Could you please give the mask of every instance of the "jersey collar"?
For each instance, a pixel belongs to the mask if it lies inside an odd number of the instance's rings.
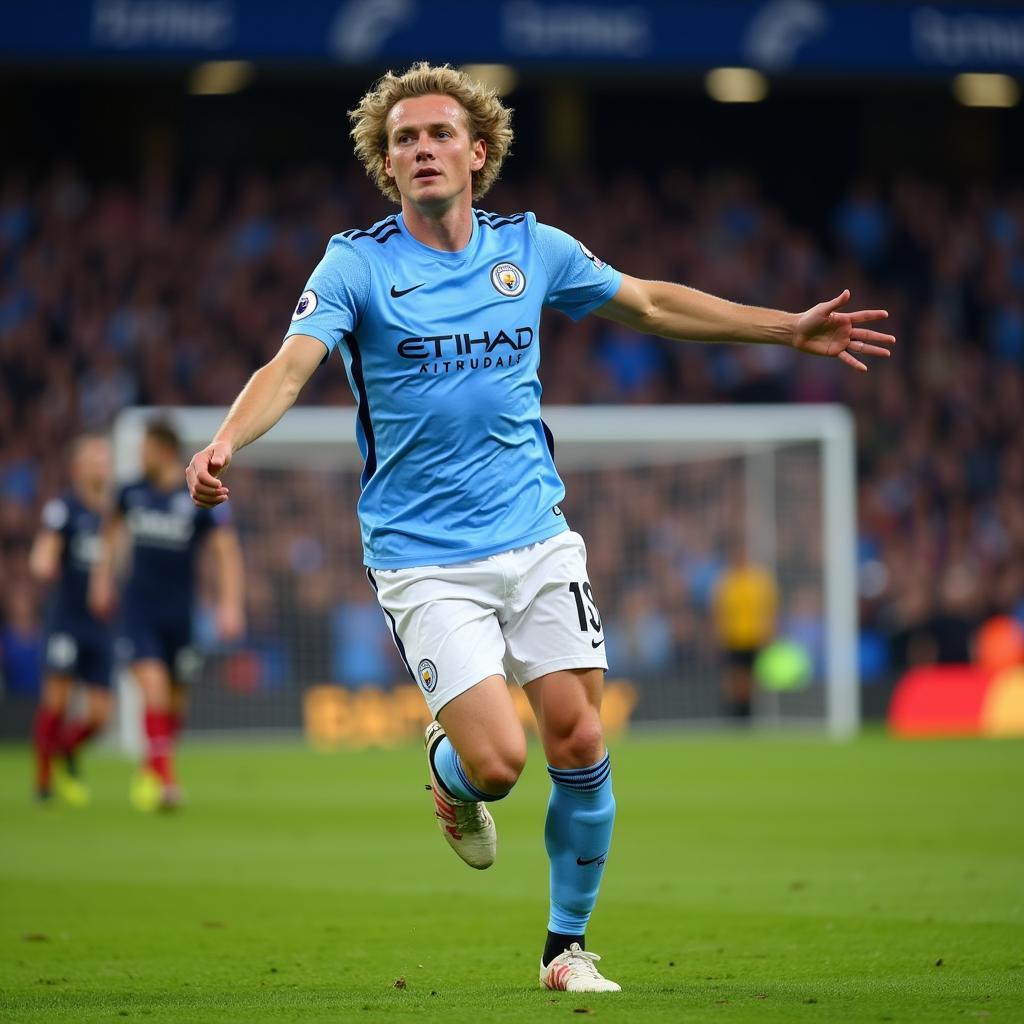
[[[411,246],[429,257],[443,262],[456,264],[464,262],[469,259],[473,252],[480,229],[474,208],[471,218],[471,237],[464,249],[453,252],[436,249],[425,244],[414,237],[405,224],[402,212],[397,215],[397,222],[403,235]]]

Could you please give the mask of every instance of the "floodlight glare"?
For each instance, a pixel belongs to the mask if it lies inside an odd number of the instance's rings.
[[[246,61],[209,61],[196,66],[189,75],[188,90],[191,95],[224,95],[237,92],[245,88],[252,79],[253,65]]]
[[[514,68],[505,64],[465,64],[460,68],[468,76],[481,84],[494,89],[498,96],[505,96],[512,92],[518,84],[518,75]]]
[[[971,107],[985,107],[1008,108],[1016,105],[1020,98],[1020,88],[1016,80],[1009,75],[992,73],[961,73],[954,78],[952,88],[956,99],[963,105]]]
[[[738,67],[723,67],[710,70],[705,77],[705,86],[712,99],[724,103],[750,103],[762,101],[768,93],[768,81],[762,73],[753,69]]]

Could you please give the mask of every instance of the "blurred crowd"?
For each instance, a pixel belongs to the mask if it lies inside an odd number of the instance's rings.
[[[951,189],[919,180],[854,184],[825,221],[806,224],[807,211],[778,208],[749,177],[721,173],[698,179],[679,166],[648,175],[533,177],[500,183],[482,206],[505,213],[525,209],[577,236],[599,256],[633,276],[675,280],[746,303],[800,310],[850,287],[857,307],[888,308],[899,343],[892,359],[862,376],[831,360],[803,359],[776,347],[681,345],[634,334],[593,316],[575,326],[559,314],[546,313],[542,378],[548,403],[843,402],[856,416],[859,460],[859,549],[863,668],[868,679],[887,678],[917,661],[968,659],[976,625],[994,612],[1024,613],[1024,190]],[[26,553],[44,500],[65,487],[67,442],[81,430],[104,430],[126,405],[216,405],[230,402],[250,373],[276,351],[296,299],[332,232],[370,224],[393,211],[355,168],[347,177],[317,165],[277,175],[202,173],[183,184],[154,166],[134,185],[89,181],[68,164],[39,177],[10,173],[0,182],[0,575],[4,580],[0,636],[7,686],[17,689],[33,658],[42,598],[27,576]],[[683,657],[702,636],[711,588],[741,521],[712,509],[730,509],[736,490],[722,472],[703,522],[666,523],[677,482],[665,476],[643,501],[625,478],[596,479],[566,507],[589,537],[595,580],[605,582],[604,604],[615,612],[608,643],[626,673],[634,662]],[[367,602],[356,564],[346,572],[300,574],[291,586],[308,591],[295,607]],[[651,570],[631,574],[614,562],[613,516],[587,518],[589,494],[617,513]],[[340,362],[331,361],[314,376],[301,401],[316,404],[352,404]],[[788,588],[790,617],[820,618],[820,591],[797,580]],[[252,620],[273,619],[275,590],[256,571],[248,577]],[[325,611],[325,628],[365,636],[360,618],[334,623]],[[339,648],[359,658],[360,644],[344,640]],[[364,664],[350,671],[371,677],[375,666]],[[343,515],[355,503],[345,484]]]

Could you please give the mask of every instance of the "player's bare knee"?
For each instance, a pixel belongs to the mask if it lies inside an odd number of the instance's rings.
[[[501,794],[509,792],[515,785],[518,780],[520,773],[510,766],[498,766],[484,774],[482,781],[484,792],[491,794]]]
[[[473,774],[481,788],[487,793],[499,794],[508,792],[514,787],[522,772],[525,763],[526,753],[525,748],[521,750],[515,749],[494,753],[480,760],[473,768]]]
[[[586,713],[580,715],[570,730],[555,739],[550,752],[553,762],[557,762],[556,767],[574,768],[591,766],[603,757],[605,749],[605,740],[599,715],[595,709],[588,709]]]
[[[67,707],[72,689],[72,680],[62,676],[51,675],[44,680],[42,702],[47,709],[54,713],[63,714]]]
[[[92,701],[89,709],[90,717],[92,721],[98,729],[104,729],[108,725],[112,712],[112,703],[108,698],[107,700]]]

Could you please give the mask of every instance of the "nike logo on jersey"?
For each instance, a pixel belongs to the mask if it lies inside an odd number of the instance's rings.
[[[606,861],[607,851],[605,853],[600,855],[597,857],[585,860],[577,856],[577,866],[587,866],[593,864],[602,864]]]
[[[600,646],[606,641],[603,637],[600,641],[592,641],[592,648],[596,649]]]
[[[426,282],[422,282],[409,288],[398,290],[393,284],[390,289],[390,294],[392,298],[399,298],[421,287],[423,287]]]

